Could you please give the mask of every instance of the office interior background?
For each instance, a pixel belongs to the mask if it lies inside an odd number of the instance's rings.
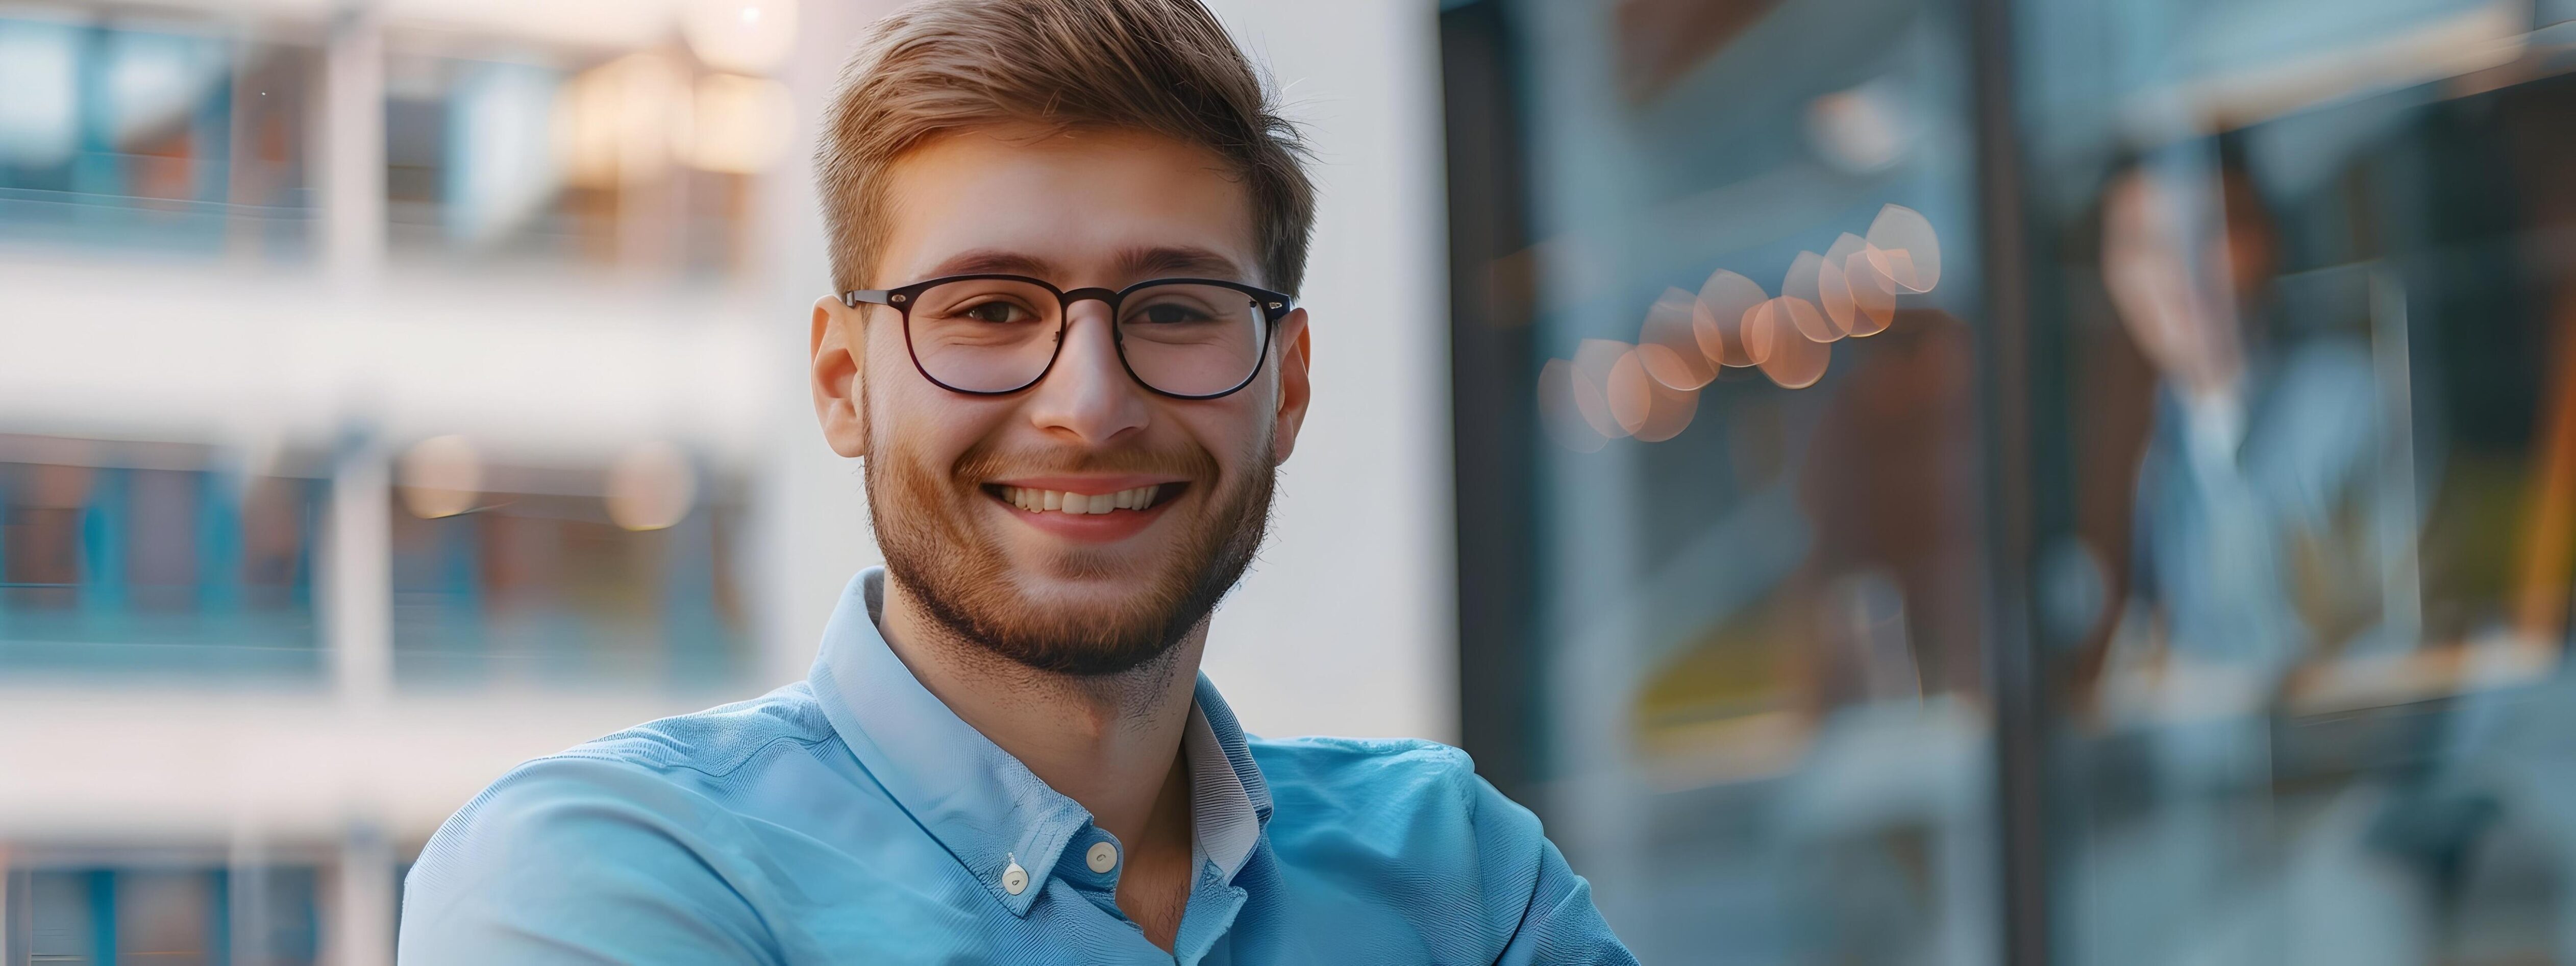
[[[1217,618],[1208,669],[1255,732],[1425,736],[1464,745],[1490,780],[1541,815],[1622,936],[1650,963],[2576,963],[2576,690],[2564,670],[2576,555],[2576,4],[2561,0],[1231,0],[1215,4],[1314,136],[1323,206],[1306,300],[1317,321],[1316,409],[1282,484],[1275,540]],[[404,865],[447,813],[517,760],[799,678],[842,582],[874,559],[856,468],[821,445],[802,386],[805,311],[827,282],[805,157],[839,62],[883,0],[6,0],[0,3],[0,857],[0,949],[7,963],[387,963]]]

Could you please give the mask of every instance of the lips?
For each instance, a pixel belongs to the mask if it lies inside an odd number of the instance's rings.
[[[1170,484],[1154,484],[1101,493],[1086,493],[1077,491],[1005,485],[997,487],[999,498],[1031,513],[1059,513],[1073,515],[1105,514],[1123,510],[1146,510],[1166,499],[1166,491],[1177,491],[1180,487]]]

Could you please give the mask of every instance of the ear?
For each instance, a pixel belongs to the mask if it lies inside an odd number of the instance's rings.
[[[825,296],[814,303],[809,344],[811,385],[815,409],[823,434],[835,452],[844,457],[857,458],[868,452],[868,438],[862,381],[865,353],[865,319],[862,309],[845,306],[837,297]]]
[[[1279,344],[1279,391],[1273,438],[1273,463],[1284,463],[1291,454],[1311,400],[1310,364],[1311,350],[1307,311],[1303,307],[1292,311],[1283,321],[1277,333]]]

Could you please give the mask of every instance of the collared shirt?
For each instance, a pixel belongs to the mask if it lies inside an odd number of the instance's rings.
[[[753,700],[647,724],[517,767],[460,810],[430,840],[406,881],[398,953],[404,964],[571,962],[666,963],[1633,963],[1535,818],[1477,777],[1463,752],[1426,741],[1249,738],[1203,675],[1182,747],[1191,786],[1194,876],[1172,953],[1155,948],[1114,903],[1124,846],[923,687],[877,633],[882,571],[868,570],[843,594],[809,678]]]

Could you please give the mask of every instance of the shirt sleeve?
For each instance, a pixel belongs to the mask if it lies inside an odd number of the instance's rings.
[[[1501,862],[1488,861],[1489,874],[1506,870],[1517,872],[1535,865],[1534,884],[1527,889],[1488,890],[1488,902],[1506,899],[1519,904],[1517,926],[1496,962],[1502,966],[1552,964],[1634,964],[1638,962],[1613,933],[1594,905],[1588,881],[1573,873],[1559,849],[1545,837],[1537,816],[1504,796],[1480,776],[1469,775],[1473,819],[1480,853]],[[1505,873],[1514,883],[1534,881],[1522,875]]]
[[[403,966],[497,963],[777,963],[756,909],[709,860],[720,853],[689,817],[709,815],[713,807],[673,784],[634,767],[595,761],[548,759],[521,768],[472,801],[435,835],[406,879],[396,957]]]

